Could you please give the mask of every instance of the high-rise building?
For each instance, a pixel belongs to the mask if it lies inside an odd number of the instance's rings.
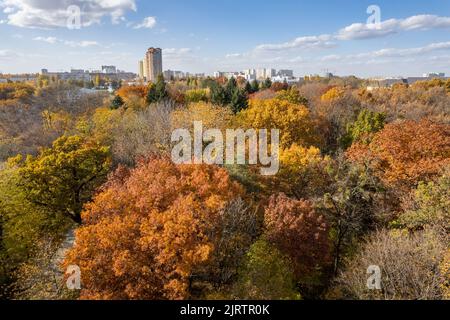
[[[144,60],[140,60],[138,63],[138,74],[140,79],[144,79]]]
[[[268,69],[260,69],[256,70],[256,78],[259,80],[264,80],[268,78],[270,79],[270,78],[274,77],[276,72],[275,71],[275,70],[270,68]]]
[[[148,63],[146,58],[144,58],[143,63],[143,79],[145,79],[147,81],[149,77],[148,72]]]
[[[162,50],[159,48],[153,48],[153,47],[148,49],[145,58],[146,63],[147,77],[146,76],[147,81],[152,82],[156,82],[158,76],[163,73],[162,64]]]

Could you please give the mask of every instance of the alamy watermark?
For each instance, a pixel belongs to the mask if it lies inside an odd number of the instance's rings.
[[[80,290],[81,288],[81,271],[78,265],[69,265],[65,273],[67,277],[66,284],[66,286],[68,290]]]
[[[381,8],[377,5],[370,5],[367,9],[367,14],[369,14],[370,15],[367,20],[366,26],[370,29],[375,29],[380,30],[381,28]]]
[[[66,13],[67,11],[67,21],[66,25],[68,29],[73,30],[77,29],[81,29],[81,8],[76,5],[72,5],[67,8]]]
[[[260,171],[262,175],[274,175],[278,173],[279,167],[279,142],[280,130],[276,129],[270,129],[270,144],[269,142],[269,133],[267,129],[249,129],[245,131],[242,129],[227,129],[225,135],[225,140],[221,129],[212,129],[204,130],[202,121],[194,121],[193,138],[189,129],[177,129],[173,131],[171,141],[176,143],[172,150],[172,161],[177,164],[214,164],[221,165],[225,164],[230,165],[236,164],[243,165],[247,164],[252,165],[261,165]],[[248,152],[248,162],[247,159],[247,150]],[[268,151],[270,145],[270,154]]]
[[[367,274],[371,275],[370,276],[367,280],[367,288],[370,290],[381,290],[381,268],[377,265],[372,265],[367,268]]]

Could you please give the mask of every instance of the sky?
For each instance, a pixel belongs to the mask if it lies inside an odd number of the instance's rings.
[[[342,76],[351,75],[363,77],[417,76],[430,72],[443,72],[450,75],[450,0],[412,0],[406,1],[370,0],[183,0],[0,0],[0,73],[14,73],[39,72],[43,67],[53,72],[74,69],[98,70],[101,65],[115,65],[122,70],[137,72],[138,64],[148,47],[161,47],[163,51],[163,69],[167,69],[210,74],[216,71],[238,71],[251,68],[293,69],[296,76],[329,72]]]

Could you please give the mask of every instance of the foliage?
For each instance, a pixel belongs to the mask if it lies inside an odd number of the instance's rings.
[[[330,183],[329,171],[332,164],[332,159],[328,156],[323,157],[319,149],[315,147],[304,147],[293,144],[290,148],[281,150],[279,155],[280,165],[280,169],[277,175],[266,179],[270,189],[280,191],[291,197],[299,199],[320,195],[326,190]]]
[[[356,141],[360,141],[364,143],[369,143],[371,138],[374,133],[378,132],[384,128],[385,122],[385,114],[381,113],[376,113],[366,109],[363,109],[358,116],[357,120],[353,123],[347,126],[347,134],[341,140],[341,144],[346,148],[352,145],[352,143]]]
[[[147,103],[151,104],[154,103],[160,102],[168,97],[168,93],[166,89],[166,83],[165,83],[163,75],[158,75],[158,76],[157,80],[155,84],[151,84],[149,87],[146,99]]]
[[[450,177],[448,173],[437,180],[426,183],[424,182],[420,182],[416,190],[414,190],[414,202],[411,209],[402,214],[399,218],[398,223],[402,226],[412,230],[423,229],[427,227],[437,227],[448,233],[450,232]]]
[[[280,129],[280,144],[282,148],[287,148],[296,143],[305,146],[310,146],[317,142],[317,136],[315,135],[313,123],[307,108],[303,106],[294,104],[287,101],[276,99],[268,100],[250,100],[249,108],[241,112],[238,116],[239,121],[243,126],[256,129]]]
[[[315,212],[312,202],[307,201],[290,199],[283,194],[279,194],[271,197],[268,205],[265,211],[265,223],[267,240],[274,244],[282,253],[290,257],[294,267],[294,273],[299,280],[306,276],[317,272],[329,263],[330,244],[328,239],[329,229],[323,216]]]
[[[420,181],[426,181],[438,175],[442,169],[450,164],[450,125],[439,124],[426,120],[421,120],[420,122],[412,121],[406,121],[388,124],[384,129],[376,134],[370,144],[357,143],[348,150],[347,155],[351,160],[361,163],[366,163],[371,166],[377,175],[387,184],[391,186],[406,187],[414,187]]]
[[[243,110],[247,109],[248,105],[248,98],[246,93],[244,89],[235,88],[232,92],[231,95],[230,103],[230,107],[233,113],[236,114],[242,111]]]
[[[116,95],[114,99],[113,99],[111,103],[111,107],[110,108],[114,110],[119,108],[123,106],[124,105],[124,101],[121,97],[120,95]]]
[[[212,129],[217,128],[224,131],[229,128],[233,119],[233,115],[230,110],[231,109],[221,107],[206,103],[201,102],[199,103],[193,103],[187,106],[187,108],[179,109],[175,110],[172,114],[172,128],[176,129],[180,128],[189,129],[193,134],[193,129],[194,121],[202,121],[204,129]]]
[[[300,94],[299,90],[295,87],[291,87],[288,89],[277,92],[276,98],[281,100],[285,100],[291,103],[296,104],[307,106],[308,106],[308,100]]]
[[[321,96],[321,100],[324,101],[331,101],[339,99],[343,97],[345,93],[345,90],[342,88],[338,87],[334,87],[330,89],[327,92]]]
[[[52,148],[43,149],[37,157],[28,156],[23,163],[19,163],[20,185],[23,189],[29,201],[54,213],[58,213],[70,218],[77,223],[81,223],[81,211],[84,203],[88,201],[97,187],[102,183],[109,169],[110,162],[108,149],[93,142],[85,140],[79,136],[63,136],[54,142]]]
[[[185,102],[188,103],[208,102],[209,98],[209,91],[206,89],[190,89],[192,90],[187,90],[185,93]]]
[[[68,254],[65,264],[75,264],[81,267],[82,282],[84,286],[80,297],[87,299],[179,299],[191,297],[190,278],[198,271],[204,270],[214,251],[214,232],[222,210],[228,202],[242,194],[241,186],[231,181],[226,171],[215,166],[199,165],[175,165],[170,161],[162,159],[152,159],[141,163],[131,171],[120,167],[105,187],[86,208],[83,214],[83,226],[77,230],[75,247]]]
[[[443,295],[441,287],[445,280],[439,271],[439,264],[443,258],[445,250],[445,244],[433,233],[429,231],[411,234],[405,232],[382,230],[371,235],[363,245],[361,249],[348,265],[346,269],[337,280],[338,287],[341,294],[338,298],[381,300],[430,300],[441,299]],[[379,266],[381,270],[381,290],[369,290],[367,286],[368,277],[367,268],[372,265]]]
[[[289,260],[285,257],[273,246],[266,241],[262,239],[254,243],[247,254],[245,262],[240,271],[239,278],[234,289],[234,294],[238,299],[253,300],[298,300],[302,297],[295,289],[295,282],[294,277],[291,271]]]
[[[206,278],[215,285],[223,286],[225,284],[230,284],[236,277],[239,268],[243,261],[245,255],[254,241],[261,232],[261,220],[257,213],[257,209],[250,207],[241,199],[235,199],[228,203],[222,210],[220,214],[214,241],[213,264]]]
[[[16,101],[23,101],[21,102],[28,101],[32,97],[36,89],[29,85],[20,83],[0,83],[0,103],[4,103],[9,100]]]
[[[340,157],[338,158],[334,167],[330,174],[332,179],[329,186],[329,191],[324,194],[319,207],[326,217],[331,229],[331,238],[333,245],[333,269],[335,275],[341,267],[342,257],[346,255],[352,247],[353,243],[375,227],[378,219],[376,215],[377,203],[377,199],[384,196],[383,187],[380,183],[367,168],[352,165]]]

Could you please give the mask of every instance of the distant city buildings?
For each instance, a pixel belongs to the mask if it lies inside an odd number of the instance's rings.
[[[117,70],[115,66],[102,66],[101,69],[102,69],[102,73],[111,74],[117,73]]]
[[[70,72],[49,72],[48,69],[42,69],[40,74],[44,76],[50,77],[54,77],[61,80],[69,80],[86,81],[86,82],[95,80],[97,76],[101,78],[107,78],[110,80],[126,80],[126,81],[134,79],[136,76],[136,74],[119,70],[114,66],[102,66],[100,70],[91,71],[80,69],[71,69]]]
[[[179,71],[167,70],[163,72],[164,78],[164,79],[169,81],[173,80],[177,80],[191,78],[204,78],[206,74],[202,73],[194,73]]]
[[[445,78],[445,73],[425,73],[423,76],[423,77],[428,78]]]
[[[256,80],[259,81],[263,81],[269,79],[273,82],[282,82],[295,83],[299,81],[299,79],[294,77],[294,73],[293,70],[283,69],[277,71],[271,68],[265,68],[261,69],[246,69],[241,72],[228,72],[216,71],[213,75],[215,78],[224,77],[228,79],[232,78],[243,78],[248,81],[252,81]]]
[[[370,84],[366,87],[368,91],[373,90],[380,88],[384,88],[391,87],[396,84],[406,84],[410,85],[415,83],[419,81],[426,81],[436,79],[440,79],[445,80],[450,79],[445,73],[426,73],[421,77],[402,77],[380,78],[374,78],[368,79]]]

